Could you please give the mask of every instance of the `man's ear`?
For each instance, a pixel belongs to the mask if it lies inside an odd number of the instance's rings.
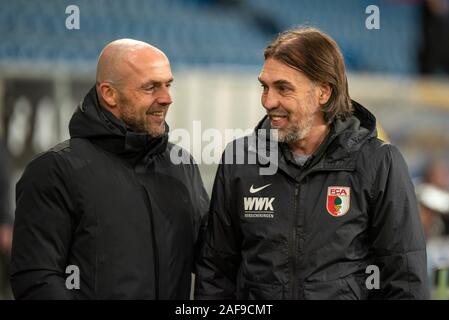
[[[319,104],[322,105],[326,104],[328,101],[332,93],[332,88],[329,84],[325,83],[326,84],[320,84],[319,87]]]
[[[117,105],[118,96],[117,95],[117,91],[112,87],[110,83],[104,82],[101,83],[97,85],[98,89],[99,98],[104,101],[108,108],[115,108]]]

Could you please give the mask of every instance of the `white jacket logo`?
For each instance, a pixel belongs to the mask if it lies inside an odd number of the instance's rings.
[[[252,184],[249,191],[253,194],[254,193],[256,193],[270,186],[272,184],[268,184],[261,187],[257,188],[256,187],[255,189],[253,185]]]
[[[272,204],[275,198],[274,197],[270,198],[266,197],[244,197],[244,203],[245,211],[266,211],[271,210],[269,211],[274,211],[273,205]]]
[[[275,197],[244,197],[244,216],[247,218],[273,218],[274,209],[273,204]],[[259,191],[269,186],[269,185],[264,186],[260,188],[255,189],[252,184],[250,189],[250,193],[254,193]]]

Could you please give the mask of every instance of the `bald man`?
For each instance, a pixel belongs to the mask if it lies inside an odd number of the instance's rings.
[[[11,284],[16,299],[189,299],[194,257],[200,242],[208,205],[208,199],[197,167],[191,158],[181,164],[175,164],[169,159],[173,145],[168,142],[168,126],[164,120],[171,102],[170,87],[173,79],[168,58],[162,51],[146,43],[129,39],[121,39],[108,44],[101,53],[97,65],[96,83],[76,110],[69,124],[70,138],[33,160],[27,167],[17,185],[17,201],[13,243]]]

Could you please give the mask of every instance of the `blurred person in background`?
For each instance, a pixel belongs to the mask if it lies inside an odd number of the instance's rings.
[[[445,190],[449,190],[449,166],[442,160],[432,160],[426,167],[424,171],[423,178],[423,182],[431,184],[441,189]]]
[[[425,234],[427,239],[444,236],[448,234],[448,231],[442,219],[443,216],[449,214],[449,192],[429,183],[422,183],[416,187],[417,198],[420,205],[420,214]]]
[[[191,276],[197,244],[200,240],[208,205],[208,199],[197,166],[186,152],[189,164],[173,164],[170,155],[173,145],[167,141],[169,129],[165,119],[171,102],[170,87],[173,80],[169,60],[162,51],[146,43],[130,39],[122,39],[110,43],[101,52],[97,65],[96,82],[74,113],[69,124],[70,139],[45,152],[29,163],[16,187],[16,216],[12,249],[11,282],[14,295],[17,299],[189,299],[191,290]]]
[[[447,163],[442,159],[432,159],[426,167],[424,171],[423,176],[422,182],[431,186],[435,186],[437,190],[441,190],[443,192],[449,192],[449,167]],[[449,235],[449,215],[438,215],[437,222],[443,226],[442,231],[445,235]]]
[[[10,201],[11,195],[11,171],[12,167],[6,148],[0,139],[0,299],[10,298],[9,273],[9,267],[12,239],[12,235],[13,217],[12,217]]]
[[[422,39],[419,58],[420,70],[423,74],[449,74],[449,0],[423,0],[421,15]]]
[[[443,220],[449,216],[449,192],[429,183],[423,182],[416,187],[417,198],[420,205],[420,213],[426,237],[427,245],[427,264],[429,283],[432,295],[432,299],[447,299],[448,289],[448,285],[441,277],[449,272],[449,242],[447,225]]]
[[[287,31],[274,40],[264,51],[265,62],[259,77],[262,88],[261,102],[267,113],[254,130],[256,138],[233,142],[226,149],[222,159],[240,143],[245,147],[245,156],[252,152],[267,161],[266,150],[259,150],[255,144],[273,145],[264,139],[275,139],[277,149],[270,149],[269,154],[278,154],[275,160],[267,159],[278,168],[274,175],[260,175],[261,164],[220,163],[214,183],[206,240],[197,265],[196,298],[203,299],[427,299],[428,294],[425,241],[414,190],[405,161],[397,148],[378,139],[376,129],[376,119],[369,111],[349,97],[343,57],[335,41],[317,29],[303,28]],[[368,266],[376,266],[379,271],[378,288],[367,286]],[[277,129],[278,138],[261,134],[270,129]]]

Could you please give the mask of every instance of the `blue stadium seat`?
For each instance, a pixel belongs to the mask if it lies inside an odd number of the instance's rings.
[[[108,42],[121,37],[131,37],[150,42],[166,50],[174,64],[212,65],[217,64],[247,65],[260,66],[263,48],[274,36],[259,31],[240,10],[224,9],[214,5],[214,0],[131,0],[125,1],[117,0],[75,1],[80,9],[80,30],[66,30],[65,23],[67,16],[65,9],[73,0],[36,0],[32,1],[16,0],[3,7],[0,13],[0,37],[4,39],[0,51],[0,58],[16,61],[33,59],[50,63],[56,59],[66,61],[76,69],[75,61],[94,64],[100,49]],[[401,73],[411,73],[417,71],[415,66],[419,27],[416,6],[386,1],[381,3],[381,30],[369,30],[365,29],[365,8],[373,1],[363,0],[334,1],[330,0],[279,0],[275,2],[268,0],[246,0],[245,4],[254,10],[270,15],[283,29],[305,24],[318,27],[327,32],[337,40],[345,56],[348,69],[358,71],[371,71]]]

